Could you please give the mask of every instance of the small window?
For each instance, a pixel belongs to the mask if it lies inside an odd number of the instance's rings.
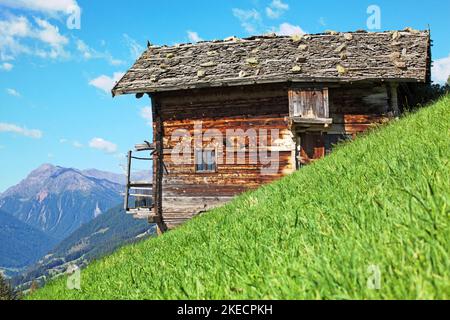
[[[216,161],[216,151],[214,150],[196,150],[195,159],[196,172],[216,172],[217,168]]]

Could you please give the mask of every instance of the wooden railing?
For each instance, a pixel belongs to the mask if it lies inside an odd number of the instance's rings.
[[[153,161],[153,157],[146,158],[133,156],[133,152],[129,150],[127,157],[127,167],[126,184],[126,188],[124,198],[124,208],[127,213],[135,214],[137,210],[142,210],[151,211],[153,208],[153,183],[149,181],[132,181],[131,176],[132,160]],[[134,205],[130,207],[130,198],[134,198]],[[145,151],[150,150],[150,145],[146,150],[141,149],[135,148],[140,151]]]

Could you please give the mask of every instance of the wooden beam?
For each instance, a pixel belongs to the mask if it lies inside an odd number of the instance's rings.
[[[395,116],[396,116],[400,115],[400,111],[398,101],[398,83],[390,83],[389,87],[390,89],[390,103],[391,109]]]
[[[128,195],[134,197],[147,198],[153,198],[153,196],[148,194],[130,194]]]
[[[145,189],[151,189],[153,188],[153,184],[152,182],[140,181],[131,181],[129,182],[128,183],[130,188]]]
[[[127,158],[128,156],[127,163],[127,168],[126,187],[125,198],[124,203],[124,207],[125,211],[128,211],[129,207],[129,193],[130,185],[131,167],[132,155],[132,151],[128,151],[128,153]]]
[[[329,108],[329,89],[325,87],[322,91],[323,93],[323,105],[325,118],[326,118],[330,117]]]
[[[315,125],[329,125],[333,123],[333,120],[330,118],[307,118],[297,117],[293,117],[293,122],[296,124]]]
[[[155,143],[152,143],[146,142],[141,144],[137,144],[135,145],[135,149],[137,152],[144,151],[151,151],[155,150],[156,147]]]
[[[161,232],[167,231],[167,227],[164,222],[163,216],[162,203],[162,199],[164,167],[163,161],[164,153],[163,137],[164,133],[163,128],[163,120],[161,116],[161,107],[156,96],[152,96],[152,108],[154,112],[154,129],[155,153],[153,154],[154,158],[154,173],[155,173],[153,190],[154,194],[154,214],[158,219],[159,221],[157,225]]]

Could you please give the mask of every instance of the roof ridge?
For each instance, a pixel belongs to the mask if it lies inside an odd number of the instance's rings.
[[[219,39],[205,40],[194,42],[178,43],[174,45],[153,45],[147,46],[147,49],[167,49],[185,47],[196,46],[204,44],[208,45],[218,43],[216,44],[231,43],[236,43],[248,41],[254,41],[276,39],[290,39],[296,36],[304,37],[307,36],[311,37],[332,36],[337,36],[347,34],[355,34],[378,35],[382,35],[390,33],[399,32],[407,32],[412,34],[416,33],[430,34],[428,29],[423,30],[419,30],[413,29],[408,27],[402,30],[396,30],[374,31],[374,32],[361,29],[353,31],[347,31],[343,32],[330,30],[318,33],[308,33],[296,35],[278,35],[274,33],[268,34],[257,35],[253,35],[248,37],[240,38],[235,36],[231,36],[224,39]]]

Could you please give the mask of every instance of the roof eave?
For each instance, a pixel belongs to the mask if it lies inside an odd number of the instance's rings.
[[[130,94],[148,94],[162,92],[180,91],[187,90],[208,88],[229,87],[255,85],[270,84],[293,83],[344,83],[346,84],[351,83],[370,82],[391,83],[395,82],[400,83],[426,83],[426,79],[408,78],[338,78],[340,79],[332,78],[306,78],[300,79],[286,79],[264,80],[253,80],[219,83],[215,83],[199,82],[191,85],[171,86],[149,87],[144,87],[127,90],[118,88],[118,83],[112,90],[113,97]]]

